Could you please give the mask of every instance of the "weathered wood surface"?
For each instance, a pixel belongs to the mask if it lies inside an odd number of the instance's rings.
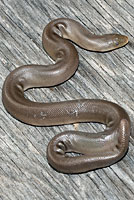
[[[134,109],[134,46],[133,35],[134,37],[134,4],[133,0],[85,0],[81,1],[45,0],[0,0],[0,91],[7,75],[14,69],[22,65],[31,63],[46,64],[53,62],[43,49],[41,37],[44,26],[53,19],[61,17],[70,17],[80,22],[91,30],[91,32],[100,34],[114,32],[128,35],[131,43],[123,48],[104,54],[85,51],[77,47],[79,54],[80,62],[78,70],[74,76],[67,82],[59,86],[52,89],[35,89],[26,92],[26,96],[35,101],[57,101],[81,98],[96,98],[109,100],[117,103],[126,109],[132,121],[132,127],[129,151],[124,159],[110,167],[78,175],[66,175],[57,172],[48,165],[46,157],[46,147],[51,138],[56,134],[64,130],[70,129],[74,129],[73,125],[54,127],[34,127],[21,123],[9,115],[4,108],[1,99],[1,91],[0,94],[0,200],[45,200],[53,199],[56,200],[79,200],[83,199],[96,200],[127,200],[134,199],[134,137],[133,133]],[[78,129],[86,131],[98,131],[102,127],[92,124],[81,124]]]

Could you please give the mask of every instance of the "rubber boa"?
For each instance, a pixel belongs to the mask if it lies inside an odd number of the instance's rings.
[[[80,173],[108,166],[116,162],[122,158],[127,151],[128,147],[130,132],[130,120],[128,115],[124,109],[118,105],[109,101],[92,99],[81,99],[69,101],[46,103],[33,102],[24,97],[24,91],[31,88],[42,87],[48,87],[57,85],[69,79],[77,70],[79,60],[77,50],[72,42],[87,50],[102,52],[110,51],[126,45],[128,42],[127,36],[116,34],[95,35],[90,33],[88,30],[79,23],[71,19],[61,18],[52,21],[44,28],[42,39],[44,48],[46,51],[55,62],[54,64],[47,65],[25,65],[18,68],[11,72],[6,79],[3,86],[2,97],[5,108],[12,116],[21,121],[28,124],[40,126],[47,126],[69,124],[84,122],[96,122],[106,124],[106,129],[103,131],[95,134],[76,131],[66,131],[55,136],[50,142],[47,149],[47,155],[48,161],[53,168],[60,172],[67,173]],[[71,152],[77,153],[72,157]]]

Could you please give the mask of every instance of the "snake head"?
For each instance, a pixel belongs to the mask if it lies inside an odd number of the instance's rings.
[[[128,37],[123,35],[117,34],[104,34],[106,35],[96,36],[93,37],[94,41],[93,43],[95,47],[94,50],[100,52],[104,52],[111,51],[115,49],[119,48],[127,44],[128,42]]]
[[[112,42],[113,40],[113,47],[115,48],[119,48],[127,44],[128,42],[128,37],[123,35],[115,34],[113,36]]]

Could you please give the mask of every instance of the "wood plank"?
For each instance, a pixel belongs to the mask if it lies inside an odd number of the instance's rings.
[[[22,65],[31,63],[44,64],[53,63],[42,47],[42,33],[44,26],[53,19],[61,17],[68,17],[78,21],[88,28],[93,33],[101,34],[113,32],[128,35],[130,42],[128,45],[120,49],[107,53],[98,53],[86,51],[77,47],[80,61],[78,70],[72,78],[63,84],[51,89],[32,89],[24,93],[30,100],[43,102],[46,101],[58,101],[82,98],[88,98],[105,99],[117,103],[127,110],[132,122],[132,127],[129,150],[126,156],[119,162],[109,167],[82,174],[74,175],[69,175],[58,173],[47,164],[46,151],[47,145],[51,138],[58,133],[69,129],[74,130],[74,126],[70,125],[49,127],[35,127],[24,124],[16,120],[8,114],[3,106],[0,93],[0,200],[29,200],[33,199],[47,200],[51,199],[58,200],[101,200],[133,200],[134,196],[134,155],[134,123],[133,125],[134,117],[134,54],[134,45],[133,41],[134,31],[134,9],[133,0],[126,1],[120,0],[93,0],[73,1],[53,0],[49,1],[43,0],[34,1],[30,0],[0,0],[0,90],[1,91],[3,83],[7,75],[16,68]],[[83,123],[79,125],[79,130],[91,132],[97,132],[104,128],[97,124]]]

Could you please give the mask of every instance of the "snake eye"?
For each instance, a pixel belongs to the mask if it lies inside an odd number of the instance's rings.
[[[120,42],[119,44],[119,38],[115,38],[114,42],[115,46],[119,46]]]

